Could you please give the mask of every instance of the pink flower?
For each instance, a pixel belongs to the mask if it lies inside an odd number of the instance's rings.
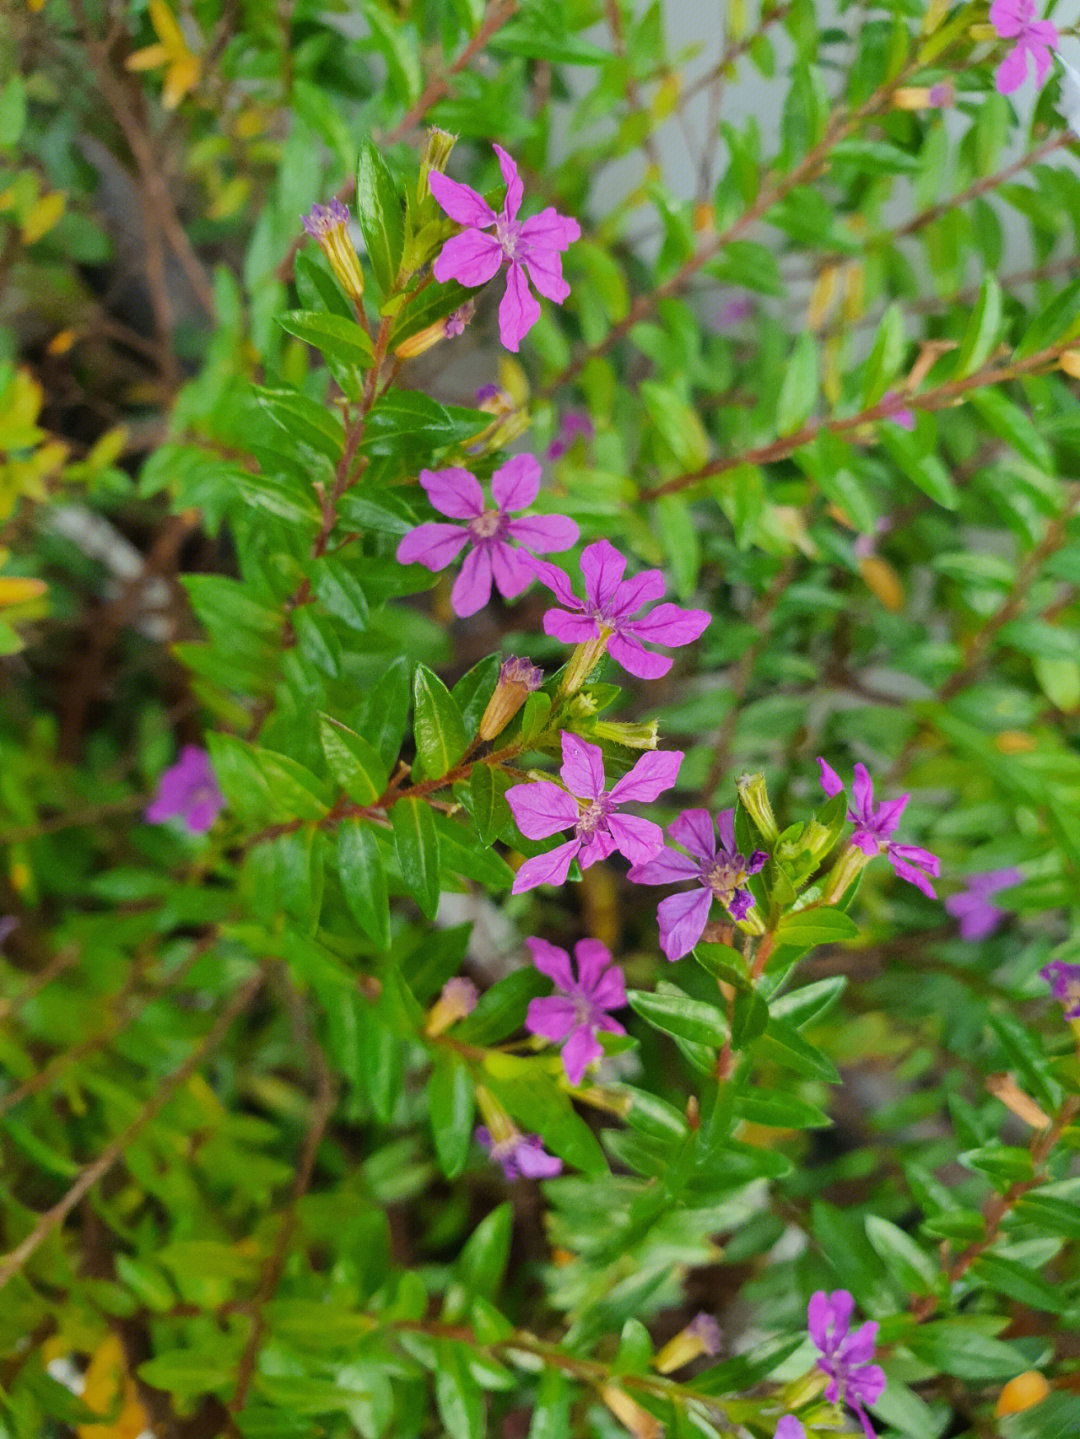
[[[832,1403],[845,1402],[853,1408],[861,1423],[867,1439],[875,1439],[875,1433],[862,1405],[876,1403],[886,1388],[886,1374],[872,1361],[879,1325],[868,1321],[853,1333],[849,1333],[855,1298],[849,1291],[839,1290],[827,1295],[825,1291],[817,1291],[812,1295],[808,1308],[808,1330],[811,1339],[821,1352],[817,1365],[830,1379],[824,1395]]]
[[[190,833],[202,833],[210,829],[225,802],[217,784],[207,751],[196,746],[185,745],[177,762],[165,770],[160,778],[155,798],[144,813],[148,823],[160,824],[179,816]]]
[[[478,1127],[475,1134],[478,1143],[490,1153],[492,1159],[502,1167],[505,1177],[510,1180],[520,1178],[533,1179],[553,1177],[561,1172],[562,1162],[559,1158],[547,1153],[539,1136],[516,1133],[501,1141],[494,1141],[489,1131],[483,1127]]]
[[[402,538],[396,556],[401,564],[419,563],[435,572],[448,566],[466,546],[470,547],[450,598],[455,612],[463,618],[478,612],[490,599],[492,580],[505,599],[515,598],[527,588],[534,576],[512,541],[530,550],[561,551],[569,548],[579,539],[578,525],[567,517],[553,514],[511,520],[509,513],[531,506],[540,488],[541,466],[532,455],[517,455],[493,473],[491,489],[496,508],[486,508],[482,489],[473,474],[457,466],[437,471],[421,470],[420,481],[435,509],[467,524],[423,523]]]
[[[1006,917],[1008,912],[991,903],[990,897],[998,891],[1022,883],[1023,873],[1014,867],[969,876],[966,889],[949,897],[945,902],[946,911],[959,921],[960,937],[965,940],[977,941],[987,937],[995,931]]]
[[[1041,977],[1051,986],[1052,994],[1064,1007],[1065,1018],[1072,1020],[1080,1018],[1080,964],[1055,959],[1039,971]]]
[[[670,962],[682,958],[692,950],[703,933],[714,897],[724,906],[735,920],[743,920],[756,901],[745,886],[749,876],[761,871],[768,859],[767,852],[756,850],[747,858],[736,851],[733,808],[718,813],[719,846],[709,811],[701,808],[684,811],[668,829],[669,836],[689,851],[689,856],[668,848],[643,865],[635,865],[627,876],[633,883],[660,884],[694,880],[696,887],[661,900],[657,911],[661,948]]]
[[[780,1420],[775,1433],[774,1439],[806,1439],[806,1432],[804,1427],[795,1416],[787,1415]]]
[[[572,860],[577,856],[583,870],[617,850],[633,864],[643,864],[661,849],[664,835],[659,825],[646,819],[616,813],[625,802],[650,802],[675,783],[683,757],[682,751],[644,753],[630,771],[607,792],[601,748],[565,731],[561,736],[563,760],[561,774],[565,789],[550,780],[512,786],[505,793],[519,830],[529,839],[542,839],[572,827],[573,838],[552,850],[524,862],[514,878],[513,893],[520,893],[542,884],[563,884]]]
[[[993,0],[988,17],[1002,39],[1015,39],[1016,43],[995,71],[995,84],[1000,94],[1011,94],[1023,85],[1027,77],[1029,55],[1034,63],[1037,85],[1043,85],[1052,64],[1051,50],[1058,45],[1058,31],[1052,22],[1034,19],[1035,11],[1034,0]]]
[[[529,561],[536,576],[566,609],[551,608],[544,615],[544,633],[572,645],[607,638],[609,654],[627,671],[640,678],[659,678],[671,668],[672,659],[645,650],[643,641],[677,648],[697,639],[712,620],[707,611],[683,609],[671,603],[661,604],[645,617],[633,618],[646,603],[663,597],[666,587],[660,570],[647,570],[627,581],[622,578],[628,560],[605,539],[586,546],[580,561],[585,583],[585,600],[577,599],[566,573],[550,563],[537,560]]]
[[[427,176],[432,195],[449,217],[466,229],[446,242],[432,269],[439,283],[452,279],[471,289],[492,280],[504,261],[508,262],[507,287],[498,310],[501,341],[509,351],[517,352],[521,340],[541,315],[540,306],[529,290],[528,280],[541,294],[560,305],[570,292],[562,273],[561,255],[581,234],[578,223],[549,207],[524,222],[517,220],[524,191],[515,162],[497,143],[494,148],[507,187],[502,213],[496,214],[476,191],[433,170]],[[484,233],[494,227],[494,234]]]
[[[937,898],[928,876],[938,877],[940,870],[939,858],[922,847],[895,843],[890,839],[911,796],[906,796],[875,805],[873,783],[864,765],[858,762],[855,766],[852,795],[853,803],[848,810],[847,819],[857,826],[849,843],[870,857],[885,853],[896,874],[914,885],[929,898]],[[844,786],[838,775],[822,758],[818,757],[821,787],[831,797],[843,792]]]
[[[546,450],[546,457],[550,460],[558,459],[568,450],[578,436],[582,437],[588,442],[594,438],[594,426],[587,412],[577,409],[568,409],[563,416],[556,434]]]
[[[893,402],[893,407],[889,412],[887,417],[902,428],[909,431],[914,430],[916,422],[913,412],[902,404],[901,398],[895,391],[889,390],[882,397],[882,404]]]
[[[626,995],[622,971],[613,963],[609,950],[597,939],[584,939],[575,944],[576,978],[568,952],[540,938],[532,937],[526,940],[538,970],[554,981],[561,994],[532,1000],[527,1008],[526,1029],[555,1042],[566,1040],[562,1054],[565,1071],[572,1084],[580,1084],[587,1066],[602,1058],[603,1051],[595,1036],[598,1029],[622,1035],[626,1030],[607,1013],[626,1005]]]

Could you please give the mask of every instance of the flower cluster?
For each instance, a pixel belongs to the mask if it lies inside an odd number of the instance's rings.
[[[850,840],[850,845],[870,859],[883,852],[897,874],[914,885],[930,898],[937,898],[929,878],[940,874],[940,860],[923,847],[897,843],[890,839],[911,796],[905,795],[896,800],[875,804],[873,783],[865,766],[858,762],[854,768],[854,781],[852,787],[852,804],[848,810],[847,819],[856,826]],[[823,758],[818,757],[821,787],[830,798],[843,792],[844,786],[838,775]]]
[[[1001,94],[1011,94],[1023,85],[1027,77],[1029,58],[1034,65],[1036,81],[1040,87],[1045,81],[1052,65],[1052,53],[1059,41],[1058,31],[1051,21],[1035,19],[1035,0],[992,0],[989,13],[991,23],[1001,38],[1014,40],[1015,44],[999,65],[995,74],[995,84]]]

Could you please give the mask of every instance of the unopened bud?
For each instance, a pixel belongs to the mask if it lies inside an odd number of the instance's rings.
[[[477,1106],[492,1139],[497,1144],[512,1141],[521,1134],[505,1109],[490,1090],[482,1083],[476,1086],[475,1095]]]
[[[702,1355],[715,1356],[720,1350],[721,1332],[716,1320],[706,1313],[699,1313],[692,1322],[676,1335],[662,1348],[653,1361],[655,1367],[661,1374],[668,1374],[686,1365]]]
[[[600,1390],[600,1395],[607,1407],[635,1439],[662,1439],[664,1428],[654,1416],[640,1406],[623,1391],[612,1385],[604,1385]]]
[[[481,718],[477,737],[484,741],[491,740],[502,732],[523,706],[529,694],[539,689],[543,682],[543,671],[526,658],[509,657],[502,664],[496,686]]]
[[[429,130],[421,165],[417,191],[418,202],[422,204],[429,194],[428,175],[431,170],[443,171],[458,137],[435,126]]]
[[[769,846],[775,844],[779,836],[779,830],[767,791],[764,773],[758,773],[740,775],[736,782],[740,802],[763,838]]]
[[[1001,1391],[995,1409],[995,1417],[1002,1417],[1026,1411],[1045,1400],[1051,1392],[1051,1387],[1046,1378],[1037,1370],[1028,1370],[1008,1381]]]
[[[654,720],[647,722],[624,722],[596,720],[589,726],[589,733],[598,740],[606,740],[630,749],[645,750],[655,750],[658,743],[658,721]]]
[[[1059,358],[1059,368],[1073,378],[1080,378],[1080,350],[1070,349],[1063,352]]]
[[[332,271],[348,297],[355,303],[362,298],[364,290],[364,278],[358,255],[347,229],[349,218],[349,208],[335,197],[327,205],[315,204],[309,214],[301,217],[305,232],[317,241],[329,260]]]
[[[566,696],[575,695],[581,688],[603,656],[606,651],[611,632],[603,628],[600,636],[577,645],[571,655],[561,682],[561,693]]]
[[[446,317],[411,336],[396,347],[394,353],[400,359],[414,358],[424,353],[446,339],[453,338],[461,334],[472,319],[475,309],[475,303],[470,300]]]
[[[859,875],[870,859],[862,850],[850,844],[841,854],[826,880],[823,896],[824,903],[831,905],[837,903]]]
[[[431,1038],[437,1037],[472,1012],[478,1000],[478,993],[474,984],[466,978],[456,977],[447,981],[438,999],[429,1011],[424,1028],[425,1034]]]

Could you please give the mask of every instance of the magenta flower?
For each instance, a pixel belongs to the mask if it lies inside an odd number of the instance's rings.
[[[567,451],[578,436],[590,442],[594,437],[594,428],[588,413],[582,410],[572,409],[566,411],[562,418],[557,433],[547,448],[546,457],[550,460],[558,459]]]
[[[160,778],[156,795],[144,815],[149,823],[158,824],[179,816],[191,833],[203,833],[212,826],[225,801],[218,787],[207,750],[191,745],[185,745],[177,762],[165,770]]]
[[[540,938],[532,937],[526,940],[538,971],[552,979],[562,994],[532,1000],[528,1006],[526,1026],[530,1033],[558,1042],[565,1040],[562,1055],[565,1072],[573,1085],[580,1084],[587,1066],[601,1059],[604,1051],[596,1038],[597,1029],[622,1035],[626,1029],[607,1012],[624,1007],[627,1001],[622,970],[613,964],[609,950],[597,939],[584,939],[575,944],[576,979],[568,952]]]
[[[494,1141],[487,1128],[480,1127],[474,1132],[478,1143],[489,1152],[492,1159],[502,1167],[505,1177],[510,1180],[521,1178],[532,1179],[549,1178],[559,1174],[562,1169],[562,1162],[558,1157],[547,1153],[539,1136],[516,1133],[501,1141]]]
[[[447,241],[432,268],[439,283],[452,279],[471,289],[491,281],[504,262],[508,262],[507,286],[499,308],[500,337],[505,348],[517,353],[521,340],[540,317],[540,306],[529,290],[529,280],[543,296],[561,305],[570,292],[563,275],[561,255],[581,234],[578,223],[549,207],[524,222],[517,220],[524,190],[514,160],[497,143],[494,148],[507,187],[502,213],[496,214],[478,192],[433,170],[428,174],[428,184],[437,202],[451,219],[467,228]],[[494,234],[484,233],[494,227]]]
[[[661,677],[671,668],[672,659],[645,650],[643,641],[677,648],[696,640],[712,620],[707,611],[687,610],[669,602],[658,606],[645,616],[633,618],[646,603],[661,598],[667,588],[660,570],[647,570],[629,580],[622,580],[627,561],[605,538],[587,546],[580,557],[585,586],[585,600],[577,599],[566,573],[551,563],[534,559],[528,562],[541,583],[550,589],[564,609],[553,608],[544,613],[544,633],[569,644],[606,640],[609,653],[630,674],[647,679]]]
[[[455,613],[464,618],[475,613],[489,601],[492,581],[507,600],[522,594],[534,577],[516,545],[545,552],[566,550],[576,543],[579,535],[577,523],[563,515],[543,515],[511,520],[510,513],[531,506],[540,488],[541,466],[534,456],[523,454],[513,457],[493,473],[491,487],[496,508],[485,508],[484,494],[476,478],[463,468],[452,467],[437,471],[421,470],[420,481],[435,509],[466,524],[424,523],[404,536],[395,555],[401,564],[419,563],[435,572],[448,566],[467,545],[470,549],[452,589],[451,602]]]
[[[895,830],[910,797],[905,795],[896,800],[874,804],[873,783],[864,765],[857,763],[854,767],[853,804],[848,810],[847,819],[856,826],[849,843],[871,858],[883,852],[896,873],[932,899],[937,896],[927,876],[937,877],[940,873],[939,858],[922,847],[892,842],[889,838]],[[843,792],[844,786],[839,777],[823,758],[818,757],[821,785],[826,794],[831,797]]]
[[[1023,85],[1027,77],[1029,54],[1034,64],[1037,84],[1041,86],[1045,81],[1052,64],[1052,49],[1057,46],[1059,37],[1056,27],[1048,20],[1035,20],[1035,0],[993,0],[989,14],[990,20],[1001,39],[1013,39],[1017,42],[995,71],[995,86],[1002,95],[1011,94]]]
[[[774,1439],[806,1439],[806,1432],[804,1427],[795,1416],[787,1415],[780,1420],[775,1433]]]
[[[743,920],[756,901],[746,888],[747,877],[760,871],[769,859],[767,853],[757,849],[747,859],[736,851],[733,808],[718,813],[719,845],[709,812],[705,808],[684,811],[668,829],[668,835],[690,852],[688,856],[668,848],[642,865],[635,865],[627,876],[632,882],[646,884],[677,883],[691,878],[698,887],[662,899],[657,910],[661,948],[670,962],[680,959],[692,950],[703,933],[714,897],[724,906],[735,920]]]
[[[1053,997],[1063,1004],[1067,1020],[1080,1019],[1080,964],[1067,962],[1062,960],[1054,960],[1040,970],[1040,976],[1051,985]]]
[[[894,391],[889,390],[882,397],[882,404],[891,402],[892,407],[886,416],[902,428],[908,431],[914,431],[916,422],[914,414],[911,409],[903,405],[901,397]]]
[[[1007,912],[990,903],[990,896],[1000,890],[1020,883],[1024,877],[1018,868],[1009,868],[969,876],[967,889],[949,897],[945,902],[946,911],[959,921],[960,936],[965,940],[978,941],[992,934],[1007,916]]]
[[[512,786],[505,793],[520,832],[530,839],[542,839],[572,827],[573,838],[552,850],[527,860],[517,872],[511,892],[520,893],[542,884],[563,884],[575,856],[584,870],[617,850],[633,864],[644,863],[661,849],[664,835],[659,825],[649,820],[616,812],[626,802],[650,802],[675,783],[683,757],[682,751],[647,751],[610,791],[606,790],[602,750],[567,731],[561,734],[563,761],[561,773],[565,788],[549,780]]]
[[[849,1291],[839,1290],[828,1294],[819,1290],[812,1295],[808,1308],[808,1329],[811,1340],[822,1351],[817,1364],[831,1380],[824,1393],[830,1402],[844,1402],[854,1410],[868,1439],[875,1439],[875,1432],[862,1406],[875,1404],[886,1388],[886,1378],[881,1368],[872,1362],[878,1329],[877,1322],[867,1322],[853,1333],[849,1333],[855,1300]]]

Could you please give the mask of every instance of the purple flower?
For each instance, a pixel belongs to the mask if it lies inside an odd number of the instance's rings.
[[[872,1363],[878,1328],[877,1322],[868,1322],[849,1334],[855,1299],[849,1291],[839,1290],[828,1294],[819,1290],[812,1295],[808,1308],[808,1329],[811,1340],[822,1351],[817,1364],[831,1380],[824,1393],[830,1402],[844,1402],[854,1409],[868,1438],[875,1439],[875,1432],[862,1406],[875,1404],[886,1388],[886,1378],[881,1368]]]
[[[552,608],[544,614],[544,633],[572,645],[604,639],[613,658],[632,675],[648,679],[663,676],[671,667],[672,659],[645,650],[643,641],[677,648],[696,640],[712,620],[707,611],[684,609],[671,603],[661,604],[645,617],[632,618],[648,602],[662,598],[666,588],[661,570],[648,570],[624,582],[625,558],[605,538],[587,546],[580,557],[585,584],[585,600],[577,599],[566,573],[551,563],[534,559],[529,562],[540,582],[550,589],[564,609]]]
[[[1015,39],[1015,46],[999,65],[995,73],[996,88],[1003,95],[1010,94],[1022,86],[1027,78],[1029,54],[1034,63],[1037,85],[1044,83],[1052,64],[1051,50],[1058,45],[1058,31],[1052,22],[1034,19],[1035,11],[1034,0],[993,0],[988,17],[1002,39]]]
[[[857,763],[854,767],[853,804],[848,810],[847,819],[857,826],[849,843],[871,858],[884,851],[895,872],[930,898],[937,898],[927,874],[936,878],[940,873],[939,858],[922,847],[892,842],[889,838],[896,828],[910,797],[905,795],[896,800],[874,804],[873,783],[864,765]],[[818,757],[821,785],[826,794],[831,797],[843,792],[844,786],[839,777],[823,758]]]
[[[733,808],[718,813],[719,846],[708,809],[685,810],[668,829],[668,835],[690,852],[688,856],[668,848],[645,864],[633,866],[627,877],[634,883],[663,884],[693,879],[698,887],[662,899],[657,910],[661,947],[669,961],[679,960],[693,949],[704,931],[713,899],[719,900],[735,920],[743,920],[756,901],[746,888],[747,877],[760,871],[769,859],[766,852],[756,849],[748,859],[736,851]]]
[[[646,819],[617,813],[624,802],[650,802],[675,783],[683,757],[682,751],[645,752],[630,771],[607,792],[601,749],[566,731],[561,736],[563,763],[561,773],[565,789],[550,780],[512,786],[505,793],[519,830],[529,839],[542,839],[573,826],[573,839],[525,862],[517,872],[511,892],[520,893],[542,884],[563,884],[572,860],[577,856],[583,870],[617,850],[635,865],[652,858],[662,847],[663,833],[659,825]]]
[[[547,1153],[539,1136],[516,1133],[501,1141],[494,1141],[488,1129],[480,1126],[474,1133],[478,1143],[490,1153],[492,1159],[500,1164],[507,1179],[512,1180],[519,1178],[534,1179],[554,1177],[562,1171],[562,1160]]]
[[[581,436],[587,441],[592,441],[595,432],[591,419],[585,410],[570,409],[563,415],[557,432],[546,452],[546,457],[550,460],[558,459],[569,449],[576,437]]]
[[[462,334],[471,320],[475,310],[474,302],[470,301],[451,313],[443,323],[443,333],[446,338],[451,338]]]
[[[1065,1019],[1080,1019],[1080,964],[1067,962],[1062,960],[1055,960],[1040,970],[1040,976],[1051,985],[1053,997],[1065,1006]]]
[[[532,1000],[528,1006],[526,1027],[530,1032],[556,1042],[565,1040],[562,1055],[565,1072],[573,1085],[580,1084],[586,1067],[602,1058],[603,1051],[595,1036],[598,1029],[617,1034],[625,1033],[625,1028],[607,1013],[623,1007],[627,1003],[622,969],[613,964],[609,950],[597,939],[583,939],[575,945],[576,979],[568,952],[540,938],[532,937],[526,940],[538,971],[552,979],[562,994]]]
[[[540,317],[540,306],[529,290],[529,280],[541,294],[560,305],[570,292],[562,273],[561,255],[581,234],[578,223],[549,207],[524,222],[517,220],[524,190],[514,160],[497,143],[494,148],[507,187],[502,213],[496,214],[476,191],[433,170],[428,174],[428,184],[437,202],[451,219],[467,228],[447,242],[433,265],[434,277],[441,283],[454,278],[467,288],[479,287],[493,278],[504,262],[508,262],[507,287],[499,308],[499,324],[502,343],[509,351],[516,352],[523,337]],[[484,233],[494,227],[494,234]]]
[[[1007,912],[989,902],[989,897],[998,891],[1020,883],[1024,877],[1018,868],[1008,868],[969,876],[967,889],[949,897],[945,902],[946,911],[959,921],[960,937],[969,941],[981,940],[993,933],[1007,916]]]
[[[470,548],[452,591],[451,602],[455,613],[464,618],[480,610],[490,599],[492,580],[505,599],[517,598],[529,585],[534,575],[513,542],[532,550],[561,551],[570,548],[580,536],[577,524],[564,515],[545,515],[511,520],[509,512],[523,510],[534,502],[540,486],[541,466],[534,456],[523,454],[513,457],[493,473],[491,488],[496,508],[485,508],[483,491],[475,477],[465,469],[454,467],[436,471],[422,470],[419,479],[435,509],[466,524],[423,523],[403,537],[397,549],[397,560],[403,564],[418,563],[435,572],[448,566],[466,546]]]
[[[931,106],[939,108],[947,108],[952,106],[955,100],[955,84],[951,81],[936,82],[930,87],[928,99]]]
[[[184,745],[178,761],[161,774],[155,797],[145,813],[145,820],[155,824],[162,823],[179,816],[191,833],[203,833],[211,827],[225,802],[217,784],[207,750],[191,745]]]
[[[774,1439],[806,1439],[806,1432],[802,1424],[795,1416],[787,1415],[780,1420],[775,1433]]]
[[[301,217],[303,227],[308,236],[318,239],[326,238],[334,228],[347,224],[350,216],[349,208],[334,196],[327,205],[315,203],[308,214]]]
[[[895,391],[889,390],[882,397],[881,404],[892,403],[893,407],[886,416],[903,429],[913,431],[916,423],[914,414],[911,410],[902,404],[901,398]]]
[[[732,291],[730,295],[720,306],[715,315],[714,324],[718,331],[723,333],[734,328],[755,314],[756,306],[754,299],[748,292]]]

